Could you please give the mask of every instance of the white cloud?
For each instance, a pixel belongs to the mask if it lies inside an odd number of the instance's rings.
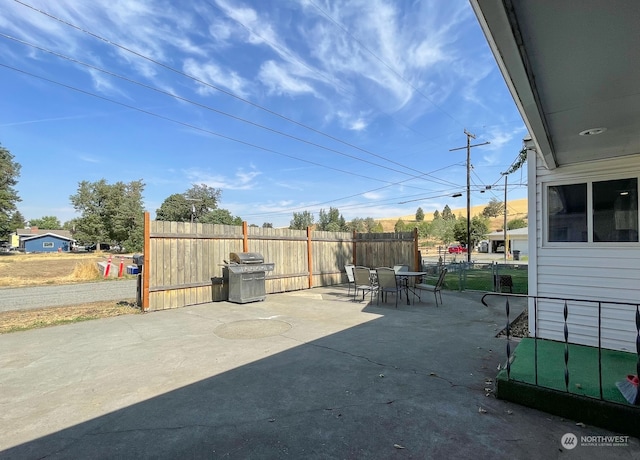
[[[209,172],[196,169],[185,170],[184,172],[188,179],[192,183],[203,183],[214,188],[219,188],[223,190],[246,190],[253,189],[256,185],[255,179],[262,174],[252,167],[250,171],[246,171],[241,168],[237,170],[233,177],[229,177],[222,175],[210,174]]]
[[[244,89],[248,86],[248,82],[241,77],[236,71],[225,71],[213,62],[199,63],[192,59],[187,59],[184,63],[184,72],[196,78],[201,81],[214,86],[222,86],[237,95],[242,97],[246,97],[247,93]],[[203,95],[216,93],[216,90],[198,82],[198,92]]]
[[[365,199],[372,200],[379,200],[383,198],[384,196],[383,194],[375,192],[367,192],[362,195]]]
[[[315,94],[314,88],[306,82],[295,76],[289,71],[292,69],[286,69],[274,61],[267,61],[261,66],[259,74],[259,79],[269,90],[269,92],[281,95],[295,95],[308,93]]]

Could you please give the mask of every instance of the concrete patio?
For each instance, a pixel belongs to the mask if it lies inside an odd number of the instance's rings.
[[[621,447],[578,446],[567,451],[561,444],[562,435],[603,436],[615,434],[493,398],[493,391],[498,364],[505,360],[505,341],[494,337],[505,324],[501,306],[482,307],[479,293],[443,293],[444,305],[437,309],[432,296],[423,297],[424,302],[395,308],[392,300],[380,305],[351,301],[344,286],[268,295],[265,302],[242,304],[219,302],[145,314],[112,318],[0,336],[0,458],[323,458],[559,458],[631,458],[640,451],[640,442],[634,437]],[[517,314],[524,305],[512,309]]]

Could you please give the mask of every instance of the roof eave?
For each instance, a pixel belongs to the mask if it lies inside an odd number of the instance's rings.
[[[540,104],[533,76],[527,64],[526,52],[519,44],[517,37],[519,33],[516,18],[507,9],[508,0],[470,0],[473,9],[508,88],[536,146],[536,150],[548,169],[555,169],[557,164],[552,143],[549,136],[545,119]]]

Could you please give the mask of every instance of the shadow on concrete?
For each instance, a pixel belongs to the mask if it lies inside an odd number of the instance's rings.
[[[392,300],[382,305],[354,302],[343,292],[325,288],[307,295],[271,295],[262,305],[239,307],[224,302],[150,314],[144,318],[152,329],[157,318],[172,316],[170,323],[188,334],[192,331],[188,321],[211,322],[210,335],[192,339],[198,345],[182,353],[224,353],[217,345],[224,342],[228,348],[255,348],[255,360],[209,377],[63,429],[0,452],[0,458],[309,458],[488,458],[556,458],[561,450],[560,439],[565,432],[587,435],[607,433],[592,427],[582,427],[540,412],[495,399],[491,392],[505,341],[494,337],[502,326],[499,308],[482,307],[479,294],[444,293],[444,305],[437,309],[432,302],[394,308]],[[225,339],[216,336],[214,326],[254,320],[260,319],[290,323],[291,329],[274,337]],[[608,458],[628,458],[640,445],[633,439],[630,446],[605,451],[595,448],[563,452],[578,458],[596,458],[606,452]],[[360,323],[312,340],[306,339],[344,316],[346,325],[355,317]],[[295,346],[264,357],[266,351],[280,341],[297,342]],[[92,391],[101,391],[89,385],[78,388],[77,397],[89,405]],[[256,315],[257,308],[278,318]],[[112,321],[112,327],[123,328],[124,321]],[[234,310],[233,321],[229,321],[229,308]],[[156,366],[165,366],[160,354]],[[134,372],[131,379],[146,378]],[[25,418],[14,423],[30,423]]]

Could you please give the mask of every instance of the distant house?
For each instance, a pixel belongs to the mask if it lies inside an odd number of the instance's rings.
[[[519,228],[521,229],[508,230],[507,233],[508,247],[506,248],[509,253],[513,254],[513,251],[520,251],[520,255],[528,255],[528,228]],[[498,231],[487,234],[488,243],[488,252],[492,253],[501,252],[504,252],[496,250],[501,247],[504,248],[505,244],[504,231]]]
[[[32,236],[22,239],[22,243],[25,253],[40,252],[70,252],[73,240],[74,239],[54,234],[56,233],[44,233],[46,234]]]
[[[41,230],[36,227],[17,229],[15,233],[11,235],[10,243],[12,247],[23,249],[26,252],[57,252],[60,248],[60,251],[70,251],[72,246],[75,241],[72,236],[70,231],[66,230]]]
[[[42,235],[51,234],[70,241],[75,241],[72,236],[71,232],[69,230],[55,229],[40,229],[36,227],[17,229],[16,232],[11,235],[10,241],[10,245],[15,248],[25,249],[27,251],[24,245],[24,241],[35,236]]]

